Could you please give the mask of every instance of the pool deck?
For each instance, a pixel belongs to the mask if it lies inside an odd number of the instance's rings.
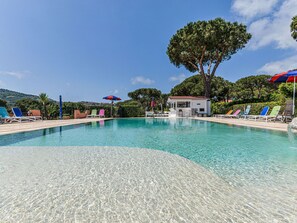
[[[65,126],[69,125],[87,123],[95,121],[109,120],[112,118],[87,118],[83,119],[79,119],[59,120],[49,120],[30,122],[14,123],[4,124],[0,124],[0,135],[10,134],[14,133],[25,132],[30,131],[43,129],[56,127],[61,126]]]
[[[287,123],[275,122],[256,121],[250,120],[238,119],[226,118],[206,117],[196,117],[192,119],[212,122],[225,124],[232,125],[249,127],[256,128],[272,130],[287,132],[288,126],[288,124]]]

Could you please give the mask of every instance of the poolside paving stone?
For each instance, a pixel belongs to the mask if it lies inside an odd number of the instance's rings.
[[[270,121],[266,122],[261,120],[256,121],[252,120],[241,119],[233,118],[227,118],[207,117],[194,117],[193,119],[218,123],[232,125],[238,126],[242,126],[256,128],[272,130],[280,131],[285,132],[289,131],[288,130],[288,124],[286,123],[281,122],[277,121],[278,122]]]
[[[63,126],[79,124],[92,122],[104,120],[110,120],[113,118],[86,118],[82,119],[78,119],[58,120],[39,120],[41,121],[14,123],[0,124],[0,135],[10,134],[14,133],[31,131],[36,130],[50,128],[61,126]]]

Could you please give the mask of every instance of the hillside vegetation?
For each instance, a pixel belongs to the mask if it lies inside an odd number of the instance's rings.
[[[34,95],[27,94],[18,92],[5,89],[0,89],[0,99],[7,101],[7,105],[10,106],[14,106],[16,102],[17,101],[25,98],[29,98],[34,100],[38,100],[38,96]]]

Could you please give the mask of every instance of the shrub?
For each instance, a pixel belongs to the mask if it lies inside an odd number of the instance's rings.
[[[100,109],[104,109],[105,113],[105,117],[110,117],[111,115],[111,105],[102,105],[98,106],[89,106],[88,109],[89,110],[91,111],[93,109],[97,109],[98,114],[100,110]],[[114,116],[116,114],[115,107],[114,105],[112,108],[112,112]]]
[[[264,102],[262,103],[249,103],[251,106],[250,114],[253,115],[259,115],[262,110],[265,106],[269,106],[270,107],[270,111],[274,106],[281,105],[282,107],[280,113],[284,110],[285,104],[281,104],[277,102]],[[239,109],[242,111],[244,111],[245,107],[249,104],[238,104],[230,107],[230,109],[236,110]]]
[[[215,103],[211,103],[211,110],[213,114],[225,114],[229,108],[230,107],[228,103],[226,102],[217,102]]]
[[[59,105],[56,103],[50,103],[47,105],[47,109],[48,115],[50,119],[54,119],[58,118],[59,114]]]
[[[63,114],[68,114],[73,116],[74,110],[78,110],[77,109],[81,111],[85,111],[86,110],[86,106],[81,103],[69,102],[63,102],[62,108],[63,112]]]
[[[6,107],[7,103],[7,101],[0,99],[0,106],[2,107]]]
[[[125,105],[121,106],[122,113],[122,117],[139,117],[144,116],[145,112],[143,108],[139,106],[135,105]]]
[[[212,103],[212,110],[213,114],[224,114],[228,111],[232,109],[234,111],[238,110],[239,108],[243,113],[247,105],[251,105],[251,109],[249,114],[253,115],[257,115],[260,114],[260,113],[265,106],[269,106],[270,108],[270,112],[273,107],[278,105],[282,106],[282,107],[280,111],[281,114],[285,107],[285,101],[281,101],[283,102],[269,102],[251,103],[236,104],[232,103],[221,103],[223,102],[216,103]]]
[[[34,109],[36,109],[41,110],[42,106],[40,102],[36,100],[29,98],[25,98],[18,100],[15,105],[21,109],[24,114],[27,114],[28,111]]]

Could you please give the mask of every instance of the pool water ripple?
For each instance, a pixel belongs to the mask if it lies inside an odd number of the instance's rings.
[[[175,155],[154,150],[116,147],[2,147],[1,163],[6,167],[4,172],[0,176],[0,218],[2,222],[90,222],[94,221],[107,222],[243,222],[292,222],[297,219],[296,204],[296,187],[272,187],[268,186],[240,187],[235,187],[211,172],[187,159]],[[17,155],[6,159],[12,154]]]
[[[297,149],[296,136],[289,134],[272,131],[240,127],[232,127],[225,125],[187,119],[172,120],[168,119],[124,119],[64,127],[4,136],[0,136],[0,218],[12,222],[17,219],[34,220],[39,221],[34,216],[53,221],[60,219],[72,219],[83,222],[83,218],[90,219],[100,218],[102,221],[137,222],[140,215],[143,221],[164,222],[168,217],[178,222],[211,222],[297,222]],[[132,205],[142,207],[135,210]],[[177,154],[185,159],[169,154]],[[151,150],[137,149],[132,148],[147,148]],[[50,202],[51,206],[45,204]]]

